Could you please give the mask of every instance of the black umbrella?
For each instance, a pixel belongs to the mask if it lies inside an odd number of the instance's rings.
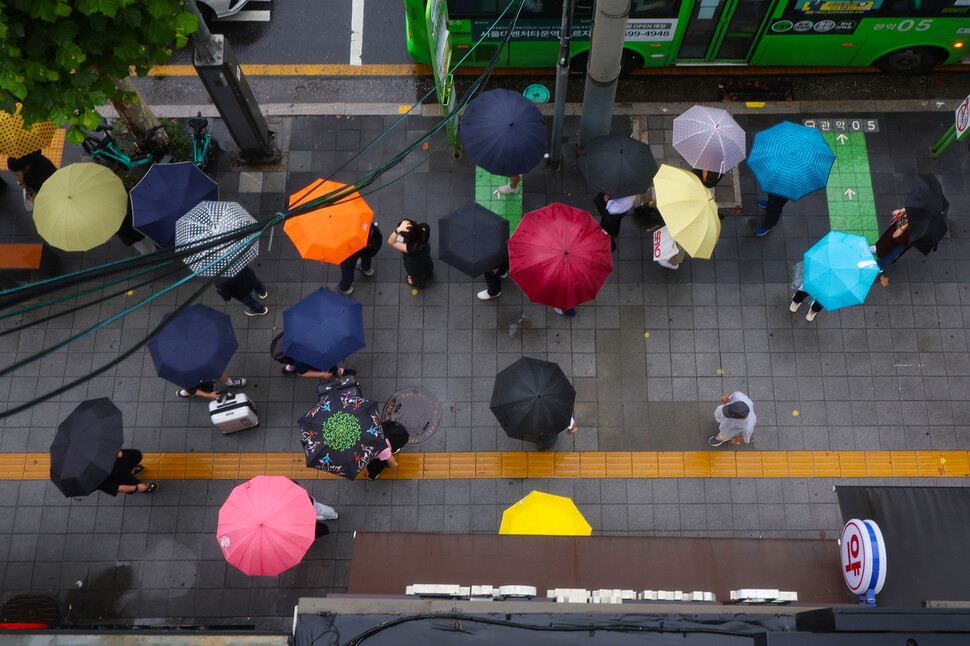
[[[909,236],[910,244],[918,249],[925,255],[936,250],[937,244],[948,232],[947,218],[949,203],[943,194],[943,190],[939,180],[935,175],[923,174],[916,176],[905,205],[909,228]]]
[[[575,391],[558,364],[529,357],[522,357],[497,375],[491,398],[490,408],[509,437],[535,443],[556,434],[568,427],[572,416],[575,399]]]
[[[353,480],[366,465],[387,447],[379,416],[377,404],[347,390],[341,390],[324,395],[315,407],[298,420],[307,466],[336,474]]]
[[[476,203],[473,203],[439,219],[439,258],[445,262],[472,277],[480,276],[485,272],[508,261],[509,221]]]
[[[518,93],[503,89],[496,89],[482,93],[469,103],[460,121],[460,136],[465,152],[481,167],[494,175],[513,176],[528,172],[542,160],[546,151],[548,133],[542,115],[533,102]]]
[[[89,495],[110,475],[123,442],[122,413],[108,398],[83,401],[58,427],[50,449],[50,475],[52,481],[67,497]]]
[[[659,169],[648,145],[625,135],[615,134],[596,138],[587,145],[578,159],[580,168],[590,188],[613,197],[622,197],[641,194],[646,191],[649,183]]]

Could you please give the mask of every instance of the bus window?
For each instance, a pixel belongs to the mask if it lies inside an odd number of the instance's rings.
[[[449,19],[456,19],[476,17],[489,17],[498,15],[505,8],[505,3],[499,6],[502,0],[447,0]]]
[[[714,60],[731,61],[741,61],[746,60],[754,42],[755,37],[760,27],[768,8],[772,4],[771,0],[740,0],[737,4],[731,17],[730,22],[715,56]]]
[[[632,0],[629,16],[630,19],[669,18],[676,17],[679,9],[673,0]]]
[[[687,28],[685,31],[678,55],[678,59],[699,60],[705,59],[712,40],[716,32],[726,0],[695,0]]]

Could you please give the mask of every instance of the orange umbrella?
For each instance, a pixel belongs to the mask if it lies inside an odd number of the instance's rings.
[[[338,264],[354,253],[365,247],[374,213],[358,192],[354,191],[339,199],[337,203],[287,219],[283,230],[294,243],[303,258]],[[319,180],[289,197],[290,209],[306,204],[312,200],[346,188],[346,185],[331,181]]]

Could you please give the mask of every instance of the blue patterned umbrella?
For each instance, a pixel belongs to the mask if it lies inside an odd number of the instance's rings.
[[[857,235],[831,231],[804,254],[804,289],[828,310],[834,310],[844,307],[863,303],[871,286],[880,271],[864,237]]]
[[[148,348],[159,376],[183,388],[191,388],[204,381],[216,379],[223,374],[238,345],[229,315],[201,304],[193,304],[183,311],[148,343]],[[163,321],[173,315],[165,314]]]
[[[548,134],[542,115],[533,102],[518,93],[503,89],[496,89],[482,93],[468,104],[460,123],[460,136],[465,152],[481,167],[494,175],[513,176],[528,172],[542,160],[546,151]]]
[[[361,304],[327,289],[320,288],[283,312],[285,355],[319,370],[327,370],[361,348],[365,347]]]
[[[768,129],[757,133],[747,163],[756,176],[763,191],[796,201],[809,193],[825,187],[835,158],[834,154],[818,130],[784,121]]]
[[[377,403],[366,399],[349,390],[340,390],[326,395],[298,421],[301,431],[301,442],[304,448],[307,466],[339,475],[353,480],[366,465],[387,447],[379,416]]]
[[[191,162],[152,165],[148,172],[130,192],[134,228],[163,248],[174,247],[176,221],[203,201],[215,201],[219,199],[218,185]]]

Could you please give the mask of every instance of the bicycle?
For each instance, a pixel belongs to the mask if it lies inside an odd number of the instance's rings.
[[[132,141],[138,153],[134,155],[126,154],[118,145],[111,136],[112,126],[106,121],[102,121],[94,132],[90,132],[81,145],[85,152],[97,162],[116,170],[122,168],[132,170],[140,166],[161,162],[169,162],[174,160],[173,156],[161,151],[151,149],[151,140],[157,131],[163,129],[161,125],[151,128],[143,137],[135,139],[130,133],[125,133]],[[98,132],[103,133],[100,139],[96,136]]]
[[[189,118],[187,125],[190,131],[189,136],[192,153],[192,162],[205,173],[214,162],[219,151],[218,142],[212,139],[208,131],[208,120],[198,112],[196,117]]]

